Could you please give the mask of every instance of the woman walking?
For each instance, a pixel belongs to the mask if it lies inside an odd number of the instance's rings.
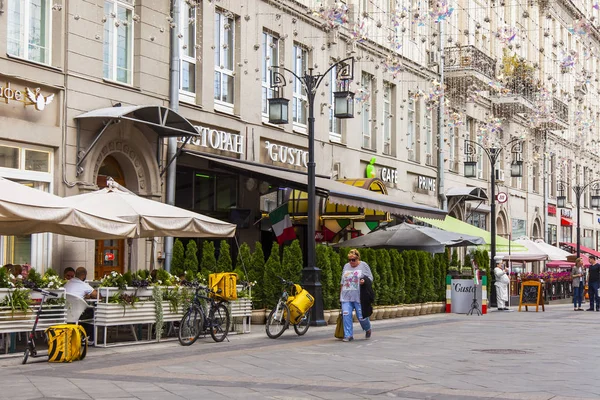
[[[348,252],[348,262],[343,268],[341,280],[340,298],[342,309],[344,332],[343,342],[348,342],[354,340],[353,335],[353,329],[352,312],[354,310],[362,328],[366,333],[366,339],[371,338],[371,324],[368,317],[363,317],[361,303],[361,298],[360,293],[362,285],[373,281],[373,276],[369,266],[360,260],[360,254],[358,250],[353,249]]]

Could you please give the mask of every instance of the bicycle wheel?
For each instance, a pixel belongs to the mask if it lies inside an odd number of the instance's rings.
[[[301,336],[305,334],[308,331],[311,319],[310,312],[310,308],[303,316],[301,319],[298,323],[298,324],[294,325],[294,329],[297,335]]]
[[[229,331],[230,325],[230,315],[228,310],[225,304],[219,304],[214,308],[212,308],[209,314],[210,325],[210,334],[215,342],[222,342],[226,338]]]
[[[277,307],[272,310],[267,319],[265,327],[266,332],[268,337],[274,339],[280,337],[285,330],[289,327],[289,315],[290,315],[288,306],[284,303],[279,303]]]
[[[26,364],[27,361],[29,357],[30,351],[29,347],[28,349],[27,347],[26,350],[25,350],[22,362],[22,364]]]
[[[187,346],[191,345],[196,341],[203,329],[203,317],[201,312],[198,308],[192,307],[186,312],[180,322],[178,337],[179,341],[183,346]]]

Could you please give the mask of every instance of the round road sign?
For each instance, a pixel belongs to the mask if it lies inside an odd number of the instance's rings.
[[[496,195],[496,200],[500,203],[504,203],[508,200],[508,196],[507,193],[503,192],[501,192]]]

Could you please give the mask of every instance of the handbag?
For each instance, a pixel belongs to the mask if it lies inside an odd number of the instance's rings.
[[[342,313],[340,312],[337,319],[336,323],[336,327],[334,335],[336,339],[343,339],[344,337],[344,333],[343,320]]]

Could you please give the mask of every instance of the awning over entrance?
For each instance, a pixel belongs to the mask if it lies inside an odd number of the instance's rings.
[[[186,136],[190,135],[195,136],[200,135],[192,124],[185,118],[176,112],[166,107],[155,105],[145,105],[141,106],[118,106],[94,110],[75,117],[75,119],[100,119],[104,120],[106,125],[115,120],[128,120],[146,125],[162,137],[177,136]]]
[[[561,226],[572,226],[573,224],[573,223],[572,219],[565,217],[561,217]]]
[[[327,198],[329,202],[362,208],[367,208],[387,212],[394,214],[427,217],[434,219],[441,219],[447,214],[443,211],[432,207],[400,203],[391,196],[369,191],[361,188],[352,186],[316,175],[316,189],[317,195]],[[277,183],[301,190],[307,190],[307,173],[268,166],[246,161],[236,160],[190,151],[186,151],[186,153],[212,162],[225,169],[232,170],[243,175],[253,177],[273,183]]]
[[[449,216],[446,216],[444,220],[437,220],[419,217],[418,219],[435,227],[452,232],[474,236],[479,236],[483,238],[486,243],[485,247],[489,249],[491,241],[491,233],[489,232]],[[527,251],[527,248],[515,242],[499,236],[497,234],[496,239],[496,252],[516,252]]]
[[[570,250],[572,253],[576,253],[577,248],[577,244],[573,243],[565,242],[560,242],[560,247],[566,250]],[[600,258],[600,252],[597,251],[587,247],[580,245],[580,251],[581,253],[585,253],[589,255],[593,255]]]
[[[484,189],[477,187],[453,187],[448,190],[446,194],[447,197],[459,197],[458,201],[465,200],[488,200],[487,194]]]

